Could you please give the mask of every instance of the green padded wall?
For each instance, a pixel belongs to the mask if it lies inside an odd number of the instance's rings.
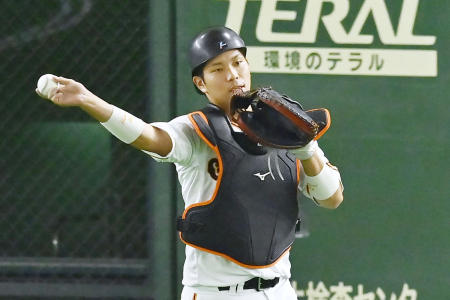
[[[307,199],[302,199],[308,236],[297,240],[292,250],[292,279],[297,282],[297,292],[300,298],[323,299],[413,299],[446,299],[450,293],[449,224],[447,213],[449,206],[448,181],[450,177],[447,154],[449,147],[448,115],[449,58],[446,54],[449,45],[449,4],[444,1],[395,0],[273,1],[214,1],[177,1],[176,12],[177,63],[176,86],[178,115],[203,106],[207,101],[195,93],[191,82],[186,53],[190,39],[206,26],[227,25],[239,31],[249,47],[249,60],[253,74],[253,87],[270,85],[299,100],[306,108],[325,107],[331,111],[332,126],[319,142],[328,158],[339,167],[345,188],[343,205],[334,211],[317,208]],[[179,246],[179,264],[183,261],[182,246]],[[183,209],[180,199],[178,210]]]

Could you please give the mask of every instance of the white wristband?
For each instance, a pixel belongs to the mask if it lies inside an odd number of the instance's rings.
[[[295,149],[290,150],[290,151],[297,159],[304,160],[311,158],[318,148],[318,144],[316,140],[313,140],[303,147]]]
[[[113,112],[109,120],[105,122],[99,123],[102,125],[110,132],[119,139],[123,142],[129,144],[133,142],[141,135],[143,131],[145,126],[145,122],[129,113],[117,107],[113,106]]]
[[[306,193],[310,195],[314,200],[324,200],[332,196],[336,192],[340,185],[340,176],[339,172],[331,167],[327,164],[325,164],[320,173],[312,177],[305,175],[305,185]]]

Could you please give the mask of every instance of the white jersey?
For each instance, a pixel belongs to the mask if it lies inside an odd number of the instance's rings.
[[[218,158],[214,152],[197,134],[187,115],[183,115],[168,122],[159,122],[150,124],[167,132],[172,141],[172,150],[167,156],[162,157],[157,154],[145,151],[157,161],[162,162],[171,162],[175,164],[186,208],[193,204],[206,201],[212,197],[216,186],[216,181],[211,174],[211,161]],[[257,269],[251,269],[240,266],[222,257],[186,245],[185,252],[186,256],[183,273],[183,286],[228,286],[244,282],[254,277],[261,277],[267,279],[277,277],[290,278],[290,268],[289,251],[276,264],[269,267]],[[318,150],[324,162],[328,162],[320,149]],[[299,190],[304,190],[302,184],[304,180],[300,180]],[[300,178],[305,175],[301,172]],[[239,130],[236,126],[235,130]]]

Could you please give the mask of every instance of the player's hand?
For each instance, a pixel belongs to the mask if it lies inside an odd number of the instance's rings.
[[[55,76],[54,79],[58,84],[58,88],[56,90],[54,95],[48,100],[59,106],[64,107],[68,107],[81,106],[84,100],[93,94],[88,90],[80,83],[74,80],[62,77]],[[36,88],[36,92],[41,98],[48,99],[43,95],[42,95]]]

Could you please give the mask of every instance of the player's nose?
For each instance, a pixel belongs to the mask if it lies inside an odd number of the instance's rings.
[[[234,80],[239,78],[239,74],[235,68],[233,67],[229,67],[227,71],[227,80]]]

